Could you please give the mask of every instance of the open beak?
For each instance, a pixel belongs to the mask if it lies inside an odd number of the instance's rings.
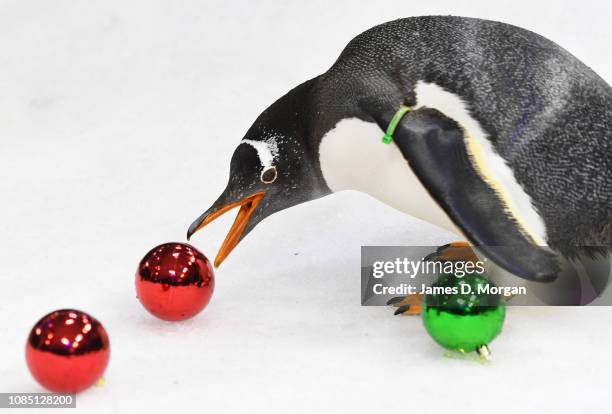
[[[218,267],[235,247],[239,243],[251,217],[258,205],[265,195],[265,192],[258,192],[247,197],[239,201],[217,207],[215,206],[210,210],[198,218],[190,227],[187,234],[188,239],[195,233],[217,218],[233,208],[240,206],[240,209],[231,228],[228,233],[214,261],[214,266]]]

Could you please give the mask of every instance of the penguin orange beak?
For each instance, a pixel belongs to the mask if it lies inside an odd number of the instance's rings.
[[[197,221],[193,223],[188,232],[187,236],[188,240],[193,234],[201,229],[211,222],[225,213],[239,206],[240,208],[232,226],[229,231],[214,261],[214,266],[218,267],[235,247],[239,242],[244,232],[253,213],[266,193],[264,192],[258,192],[236,202],[219,207],[213,211],[200,217]]]

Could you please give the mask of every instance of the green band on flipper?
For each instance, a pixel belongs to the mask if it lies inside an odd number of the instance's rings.
[[[394,132],[397,126],[405,114],[411,111],[410,107],[402,105],[394,115],[390,123],[389,124],[385,134],[382,139],[382,142],[389,145],[392,141]]]

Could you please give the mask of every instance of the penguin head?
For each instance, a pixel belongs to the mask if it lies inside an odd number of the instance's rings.
[[[234,208],[239,208],[237,216],[214,261],[215,267],[219,266],[240,241],[262,220],[274,213],[313,199],[318,198],[330,192],[318,167],[318,157],[314,158],[308,151],[304,136],[299,130],[294,128],[287,132],[283,132],[270,128],[270,109],[251,128],[234,152],[230,164],[230,176],[226,188],[213,205],[192,223],[187,234],[188,239],[196,232],[226,212]]]

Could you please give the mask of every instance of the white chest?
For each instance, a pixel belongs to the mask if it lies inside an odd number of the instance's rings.
[[[356,118],[348,118],[342,120],[326,134],[320,145],[320,161],[324,179],[332,191],[355,190],[366,193],[399,210],[454,232],[459,232],[454,225],[421,184],[395,144],[386,145],[381,142],[383,133],[377,124],[366,122]]]

